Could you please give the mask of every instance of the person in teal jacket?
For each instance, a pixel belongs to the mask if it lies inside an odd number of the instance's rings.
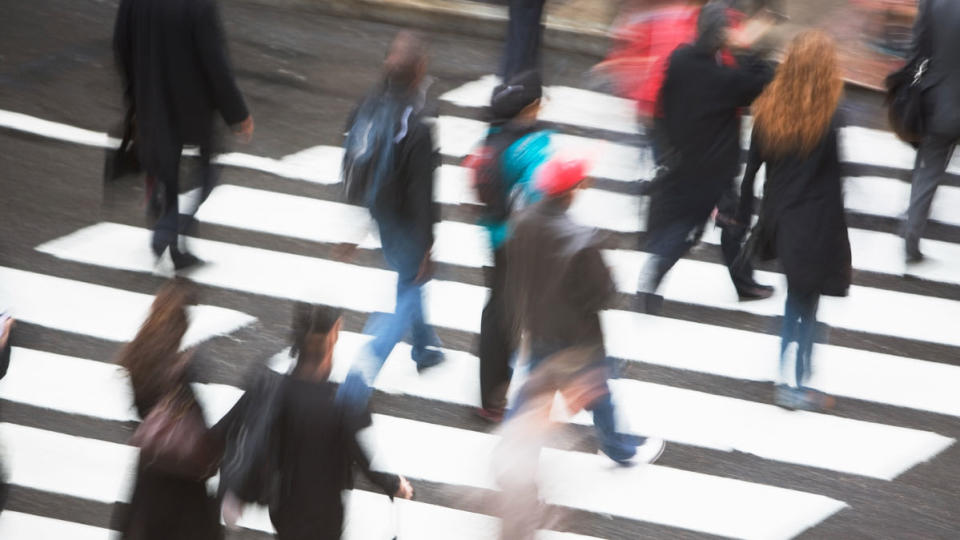
[[[532,70],[520,74],[494,90],[490,106],[491,126],[487,139],[488,145],[505,149],[499,154],[500,180],[507,204],[499,209],[488,208],[480,223],[488,232],[493,253],[493,267],[489,269],[486,279],[490,294],[482,314],[479,351],[480,367],[481,407],[478,412],[485,419],[496,422],[502,419],[506,404],[506,394],[512,374],[510,359],[516,347],[513,338],[511,318],[504,295],[506,270],[504,247],[510,233],[510,214],[541,199],[541,195],[535,186],[535,176],[539,167],[551,158],[551,132],[541,128],[537,122],[542,94],[542,85],[539,75]]]

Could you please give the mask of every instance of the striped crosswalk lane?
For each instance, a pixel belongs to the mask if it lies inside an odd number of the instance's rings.
[[[827,413],[790,413],[750,396],[716,394],[678,385],[642,381],[629,371],[612,383],[622,431],[660,437],[694,455],[746,455],[760,463],[888,483],[952,447],[954,439],[926,428]],[[123,371],[109,359],[56,354],[35,345],[15,348],[9,376],[0,385],[0,399],[37,411],[40,421],[0,424],[13,486],[39,493],[110,504],[127,500],[136,451],[109,426],[128,426],[137,420]],[[833,488],[823,495],[814,481],[799,488],[686,466],[658,465],[625,470],[610,467],[607,459],[576,446],[546,448],[541,459],[541,496],[550,504],[586,515],[720,536],[747,538],[790,538],[816,526],[852,504]],[[43,329],[119,343],[131,339],[152,297],[110,286],[110,276],[123,271],[146,277],[170,275],[172,268],[156,264],[148,248],[149,231],[133,224],[104,221],[34,246],[63,264],[99,267],[105,277],[96,284],[9,268],[0,268],[0,299],[19,319]],[[435,259],[451,267],[450,275],[427,286],[427,314],[431,323],[475,338],[487,289],[479,285],[479,269],[491,263],[484,233],[461,209],[476,203],[464,170],[453,163],[472,149],[486,128],[469,112],[483,104],[495,80],[487,77],[441,96],[448,106],[437,120],[438,140],[446,161],[437,174],[436,195],[446,217],[436,228]],[[377,265],[342,262],[266,246],[204,239],[201,234],[190,245],[208,263],[188,275],[202,286],[266,303],[302,300],[339,306],[359,315],[393,310],[394,274]],[[737,323],[728,326],[634,313],[620,306],[602,313],[609,354],[633,366],[647,366],[745,384],[777,380],[777,337]],[[644,202],[629,194],[629,183],[650,168],[632,142],[636,134],[628,102],[582,89],[551,87],[543,116],[559,130],[557,147],[599,158],[593,174],[604,181],[583,192],[572,212],[579,221],[616,234],[642,233]],[[894,353],[866,342],[853,347],[827,343],[817,346],[812,386],[837,396],[926,415],[960,416],[955,390],[960,381],[960,367]],[[201,223],[314,245],[358,242],[366,252],[380,249],[365,210],[335,201],[333,190],[308,196],[232,182],[229,173],[198,214]],[[376,454],[375,467],[433,485],[479,494],[498,489],[489,466],[498,438],[467,421],[442,422],[378,412],[367,439]],[[831,328],[960,350],[951,322],[960,315],[954,301],[871,283],[855,284],[849,298],[824,301],[819,318]],[[349,496],[346,538],[442,538],[488,538],[496,535],[497,519],[434,498],[429,502],[402,502],[392,509],[384,497],[357,488]],[[376,382],[377,394],[454,413],[478,405],[478,359],[459,343],[446,350],[448,363],[418,376],[404,344],[393,352]],[[679,304],[774,322],[782,311],[782,294],[761,303],[737,303],[723,266],[709,258],[681,261],[664,286],[665,298]],[[276,159],[234,152],[217,157],[220,164],[320,186],[336,184],[342,150],[321,143]],[[16,511],[0,515],[0,534],[5,538],[107,538],[108,526]],[[902,210],[908,186],[890,177],[847,178],[847,207],[853,214],[895,219]],[[845,161],[906,171],[913,158],[889,133],[849,126],[843,136]],[[868,224],[850,230],[856,270],[892,277],[904,274],[897,236]],[[105,134],[0,110],[0,126],[87,146],[108,147],[117,143]],[[254,325],[255,316],[213,305],[193,307],[188,343],[197,344]],[[940,240],[923,244],[934,261],[909,271],[943,289],[957,285],[958,243]],[[195,385],[210,423],[222,416],[242,393],[234,381],[214,378]],[[632,295],[645,254],[624,245],[604,252],[622,294]],[[336,351],[333,380],[341,381],[353,359],[360,355],[370,336],[345,331]],[[960,225],[949,209],[960,188],[943,186],[932,219],[947,227]],[[92,427],[59,432],[49,425],[47,410],[81,420]],[[265,513],[252,510],[240,524],[252,531],[271,532]],[[593,529],[567,525],[571,532],[541,531],[541,539],[586,538],[572,533]],[[590,417],[582,413],[570,419],[578,433],[589,433]],[[269,363],[284,372],[291,361],[283,349]],[[394,514],[396,524],[355,517]],[[780,284],[777,272],[759,272],[760,280]],[[720,243],[716,231],[707,231],[706,244]],[[738,351],[718,362],[716,351]]]

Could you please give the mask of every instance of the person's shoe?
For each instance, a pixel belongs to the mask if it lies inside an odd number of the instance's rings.
[[[924,256],[922,252],[921,253],[917,247],[913,249],[907,249],[905,259],[907,264],[916,264],[921,262],[924,260]]]
[[[500,408],[485,408],[481,407],[474,410],[477,416],[486,421],[493,424],[502,423],[505,413],[504,409]]]
[[[774,294],[774,287],[765,285],[756,284],[755,285],[738,289],[738,296],[740,301],[744,301],[759,300],[769,298]]]
[[[444,354],[438,349],[429,348],[416,355],[415,361],[418,373],[422,373],[426,370],[441,364],[444,360]]]
[[[775,386],[774,397],[774,403],[778,406],[790,410],[796,410],[802,408],[802,397],[799,390],[783,384],[779,384]]]
[[[636,295],[635,306],[637,312],[652,315],[658,315],[662,311],[663,297],[655,293],[641,292],[638,291]]]
[[[647,437],[643,443],[637,448],[637,452],[631,462],[637,464],[652,464],[660,458],[665,449],[665,442],[663,439],[654,437]]]
[[[191,253],[186,251],[182,251],[176,247],[171,247],[170,252],[175,268],[178,271],[183,270],[203,264],[205,262]]]
[[[831,409],[835,406],[836,402],[834,397],[824,393],[804,388],[794,388],[784,385],[777,385],[775,392],[775,404],[779,406],[790,410],[807,411],[818,411]]]

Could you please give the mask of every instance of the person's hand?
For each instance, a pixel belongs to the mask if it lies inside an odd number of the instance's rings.
[[[434,269],[434,265],[432,259],[432,254],[429,250],[425,255],[422,261],[417,275],[415,281],[416,283],[421,284],[425,283],[431,279]]]
[[[3,323],[0,329],[0,348],[6,347],[8,342],[12,327],[14,326],[15,320],[12,318],[7,318]]]
[[[408,499],[412,499],[414,491],[412,486],[407,479],[402,476],[399,476],[399,485],[397,490],[394,496],[397,498]]]
[[[745,50],[750,49],[774,27],[776,23],[770,15],[763,15],[752,18],[744,24],[737,28],[729,29],[727,43],[729,48],[736,50]]]
[[[234,132],[242,144],[248,144],[252,139],[254,131],[254,121],[252,115],[248,115],[248,117],[240,123],[234,126]]]
[[[233,493],[228,491],[225,495],[223,500],[221,509],[224,522],[227,528],[233,530],[237,529],[237,523],[242,516],[244,508],[244,503],[237,498]]]

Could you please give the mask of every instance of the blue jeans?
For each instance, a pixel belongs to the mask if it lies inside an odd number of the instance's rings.
[[[788,289],[782,330],[781,355],[781,373],[785,372],[787,363],[786,350],[791,342],[797,342],[795,374],[797,387],[804,387],[809,377],[812,351],[816,328],[816,314],[819,302],[819,294],[815,292],[807,293],[799,293]]]
[[[426,251],[419,247],[405,228],[398,224],[379,221],[381,241],[387,264],[398,273],[395,311],[391,314],[372,314],[363,332],[375,336],[362,356],[355,361],[339,392],[339,397],[354,405],[365,407],[372,392],[371,385],[395,346],[409,334],[412,339],[412,358],[418,365],[442,353],[428,347],[440,347],[440,342],[435,332],[425,321],[422,300],[422,284],[415,281]]]
[[[613,362],[608,358],[596,358],[592,364],[585,367],[584,371],[595,369],[603,370],[604,374],[603,387],[603,394],[584,408],[593,414],[594,425],[598,436],[601,448],[605,454],[615,461],[627,461],[636,454],[636,446],[644,440],[638,437],[624,435],[616,431],[615,410],[610,392],[606,382],[613,371]],[[554,354],[562,351],[565,347],[554,347],[542,344],[533,344],[531,348],[528,367],[531,375],[535,373],[538,365]],[[530,384],[525,384],[518,393],[516,401],[511,410],[511,415],[516,411],[522,410],[526,402],[544,389],[539,388],[535,391],[530,388]]]

